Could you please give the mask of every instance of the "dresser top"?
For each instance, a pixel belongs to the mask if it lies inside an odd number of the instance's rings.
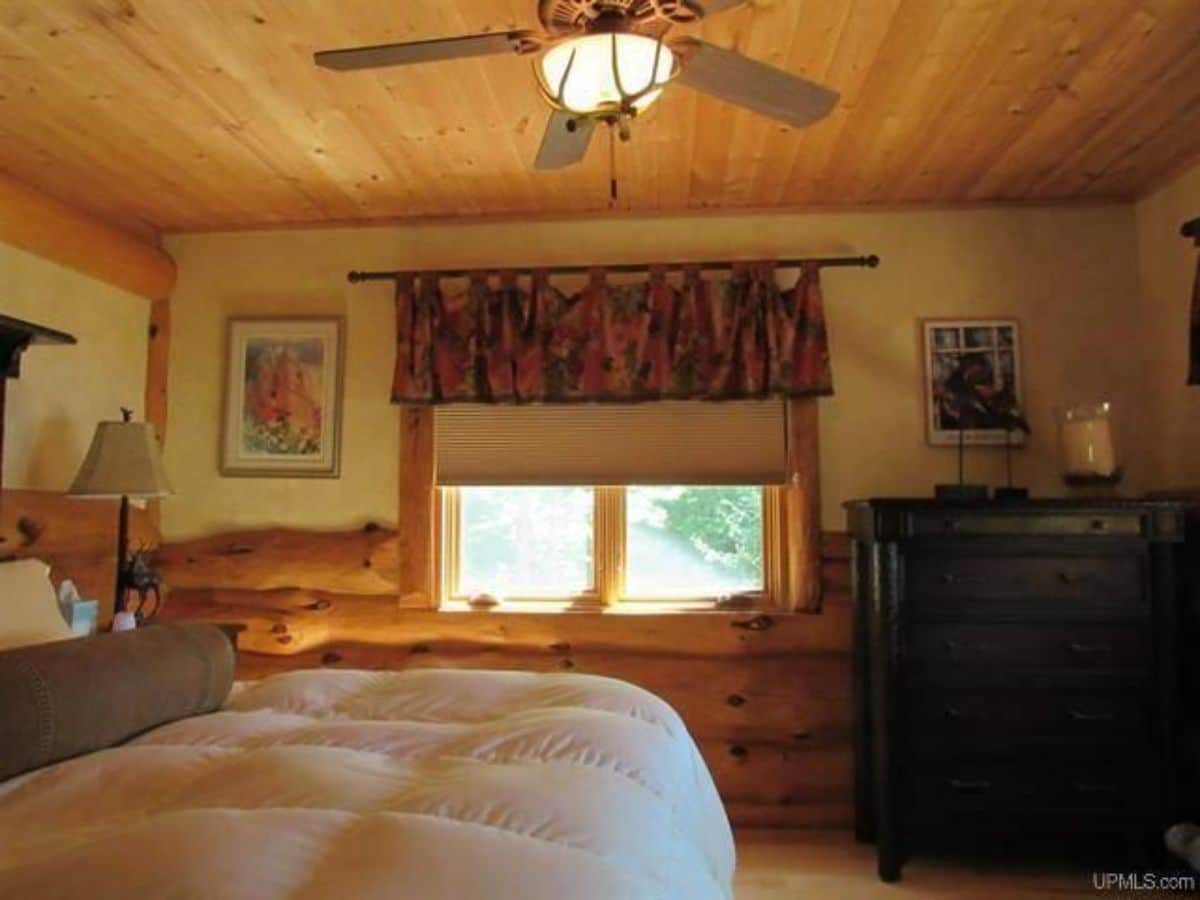
[[[849,531],[855,539],[868,542],[947,537],[1006,539],[1019,537],[1129,539],[1175,542],[1183,541],[1188,503],[1161,499],[1038,499],[1018,501],[947,501],[930,498],[877,498],[846,503]]]
[[[957,501],[932,498],[870,498],[848,501],[843,504],[846,509],[874,508],[883,510],[946,511],[1005,513],[1106,512],[1181,511],[1193,504],[1181,500],[1116,498],[1108,499],[1040,498],[1023,500],[977,500]]]

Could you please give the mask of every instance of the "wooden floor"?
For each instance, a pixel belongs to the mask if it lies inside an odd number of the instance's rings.
[[[951,857],[934,859],[916,855],[905,867],[900,883],[884,884],[876,878],[874,847],[856,844],[849,831],[797,830],[740,830],[736,835],[739,862],[735,894],[737,900],[820,900],[827,898],[855,900],[907,897],[968,897],[974,900],[993,898],[1056,898],[1097,895],[1090,870],[1046,863],[1013,864],[994,860]]]

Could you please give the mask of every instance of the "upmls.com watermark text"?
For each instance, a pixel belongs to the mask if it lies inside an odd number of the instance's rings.
[[[1189,874],[1165,874],[1149,872],[1093,872],[1092,877],[1093,887],[1099,891],[1141,892],[1158,891],[1193,892],[1197,890],[1197,876]]]

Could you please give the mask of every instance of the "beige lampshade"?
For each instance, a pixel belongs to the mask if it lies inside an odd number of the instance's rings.
[[[73,496],[90,497],[117,497],[148,498],[165,496],[173,493],[162,464],[152,424],[143,422],[102,421],[98,425],[87,454],[68,493]]]

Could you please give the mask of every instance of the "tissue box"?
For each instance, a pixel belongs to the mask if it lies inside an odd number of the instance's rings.
[[[73,634],[77,636],[88,636],[96,633],[99,607],[98,601],[90,600],[78,600],[69,604],[64,611],[65,618]]]

